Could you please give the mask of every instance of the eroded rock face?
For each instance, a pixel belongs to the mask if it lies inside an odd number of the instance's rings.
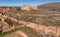
[[[12,30],[13,27],[9,26],[7,23],[3,22],[0,21],[0,31],[4,32],[8,32],[8,31]]]
[[[3,14],[9,11],[9,8],[0,8],[0,13],[4,13]]]
[[[0,17],[2,21],[3,23],[6,18],[7,20],[7,16],[3,15]]]
[[[40,36],[45,37],[58,37],[55,33],[51,32],[46,32],[42,30],[38,30],[40,31],[37,31]]]

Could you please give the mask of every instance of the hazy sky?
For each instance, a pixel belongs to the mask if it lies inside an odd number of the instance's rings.
[[[60,0],[0,0],[0,6],[16,6],[27,5],[39,5],[48,3],[55,2],[60,2]]]

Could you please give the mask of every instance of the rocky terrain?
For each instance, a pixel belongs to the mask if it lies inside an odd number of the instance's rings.
[[[0,7],[0,37],[60,37],[60,11],[59,10],[60,6],[59,8],[60,3],[49,3],[51,4],[47,4],[38,6],[24,6],[20,7],[22,6],[18,7],[6,7],[8,6],[4,7]]]

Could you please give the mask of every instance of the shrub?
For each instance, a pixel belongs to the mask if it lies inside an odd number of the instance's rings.
[[[7,19],[3,20],[11,26],[13,26],[13,23],[16,23],[14,22],[8,18]]]

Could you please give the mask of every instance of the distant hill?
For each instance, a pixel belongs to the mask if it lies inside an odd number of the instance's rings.
[[[55,2],[57,3],[50,3],[42,5],[39,5],[38,8],[41,9],[41,8],[47,10],[56,11],[60,12],[60,2]]]

